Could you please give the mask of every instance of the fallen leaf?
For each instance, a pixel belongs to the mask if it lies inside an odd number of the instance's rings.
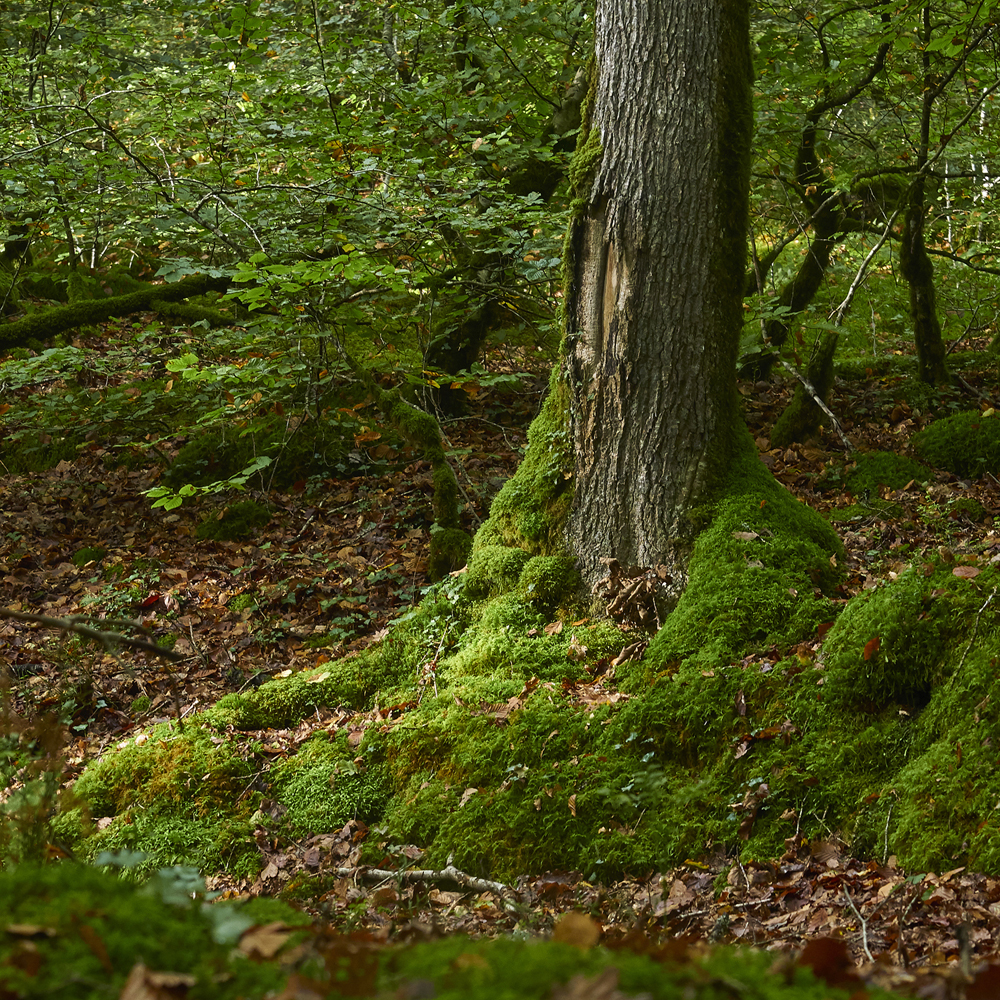
[[[595,946],[600,939],[603,928],[589,916],[579,911],[567,911],[556,922],[553,933],[553,940],[574,946],[583,950],[587,950]]]

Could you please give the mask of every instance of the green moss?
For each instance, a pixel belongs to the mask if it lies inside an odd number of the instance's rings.
[[[990,515],[986,508],[978,501],[973,498],[959,496],[949,501],[947,509],[948,516],[964,518],[977,523],[985,521]]]
[[[7,934],[0,942],[0,961],[5,989],[11,997],[57,997],[87,1000],[119,995],[138,957],[152,969],[193,975],[197,982],[185,994],[193,999],[261,998],[282,988],[288,973],[276,963],[251,963],[232,949],[239,933],[254,923],[252,916],[242,914],[238,904],[220,903],[209,906],[181,890],[204,884],[190,873],[166,873],[143,888],[84,865],[66,863],[42,867],[16,866],[0,870],[0,909],[7,922],[53,929],[51,934],[40,934],[26,952],[23,938]],[[284,919],[295,920],[295,915],[284,906]],[[81,926],[89,927],[89,937],[80,933]],[[30,964],[23,961],[26,953],[34,957]],[[99,940],[100,950],[87,944]]]
[[[953,666],[948,655],[956,638],[963,634],[977,605],[982,603],[982,580],[975,582],[954,575],[954,564],[929,562],[915,564],[892,583],[863,593],[850,602],[826,638],[823,655],[829,671],[826,694],[839,702],[853,705],[870,703],[881,708],[893,703],[921,706],[926,704],[935,685],[943,680]],[[997,572],[991,569],[983,575],[987,581]]]
[[[237,595],[227,605],[230,610],[238,612],[248,609],[256,609],[258,605],[256,596],[252,593],[248,591]]]
[[[515,588],[522,572],[530,557],[528,552],[520,548],[501,545],[481,545],[476,547],[470,560],[465,578],[465,592],[471,599],[507,593]]]
[[[359,708],[368,707],[376,693],[390,691],[406,679],[413,687],[416,675],[415,652],[402,640],[391,639],[367,650],[359,656],[325,664],[318,669],[267,682],[255,690],[225,695],[203,715],[210,725],[248,730],[293,725],[320,705],[348,705]]]
[[[951,471],[957,475],[977,478],[1000,467],[1000,419],[994,415],[986,416],[977,411],[958,413],[936,421],[912,437],[912,443],[924,459],[937,467]]]
[[[373,759],[356,761],[344,738],[332,742],[324,733],[308,741],[300,747],[298,753],[279,763],[270,773],[273,796],[288,809],[282,820],[294,835],[341,829],[352,817],[371,822],[380,817],[390,797],[385,763]]]
[[[544,608],[553,608],[571,598],[581,586],[581,578],[573,559],[565,556],[533,556],[526,564],[520,575],[518,582],[518,591],[528,600]]]
[[[74,554],[71,559],[74,565],[82,567],[91,562],[98,562],[103,559],[106,554],[106,550],[102,548],[86,546],[77,550]]]
[[[522,548],[531,555],[562,555],[564,530],[572,500],[572,453],[567,432],[567,391],[559,376],[558,366],[550,378],[549,392],[539,414],[529,427],[527,452],[515,475],[502,487],[492,503],[489,518],[476,535],[473,545],[473,556],[482,547],[500,545]]]
[[[651,644],[648,659],[665,664],[694,654],[701,663],[713,664],[737,657],[755,645],[790,644],[812,635],[819,624],[832,619],[834,612],[829,598],[839,577],[835,559],[844,552],[839,539],[824,519],[777,484],[754,454],[735,463],[728,483],[717,502],[700,513],[709,525],[698,535],[689,565],[688,584],[677,606]]]
[[[430,548],[428,563],[428,575],[433,580],[439,580],[449,573],[459,569],[467,563],[472,546],[472,539],[466,531],[456,527],[444,528],[435,524],[431,529]]]
[[[923,464],[899,454],[880,451],[865,453],[857,453],[852,464],[847,467],[843,477],[846,488],[855,495],[863,495],[866,490],[873,496],[878,497],[881,486],[893,490],[901,489],[913,481],[924,483],[930,478],[930,470]]]
[[[213,512],[205,516],[197,529],[198,537],[204,539],[234,541],[247,540],[258,536],[261,529],[271,521],[271,513],[267,506],[252,500],[247,500],[229,505],[218,512]]]
[[[492,1000],[515,997],[519,1000],[541,1000],[556,995],[587,995],[641,996],[654,1000],[674,1000],[679,997],[745,997],[757,1000],[846,1000],[851,990],[832,987],[816,979],[808,969],[797,967],[777,971],[772,955],[765,951],[717,949],[676,962],[664,962],[626,951],[582,950],[558,942],[528,941],[504,938],[493,940],[470,940],[455,936],[395,953],[384,963],[381,984],[386,991],[402,996],[413,983],[434,983],[434,996],[444,1000]],[[617,989],[610,991],[595,981],[602,970],[610,966],[617,970]],[[564,986],[576,976],[586,977],[584,985]],[[889,996],[880,990],[871,990],[871,997]]]
[[[249,873],[256,869],[256,853],[247,841],[249,802],[237,807],[254,767],[229,745],[195,722],[179,733],[167,725],[156,727],[144,742],[130,741],[126,746],[110,749],[84,772],[74,789],[94,817],[112,817],[116,820],[89,840],[87,853],[124,848],[143,851],[148,855],[144,871],[163,865],[195,862],[206,870],[223,865]]]

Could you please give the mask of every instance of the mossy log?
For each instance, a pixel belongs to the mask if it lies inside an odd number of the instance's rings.
[[[229,288],[230,278],[196,275],[171,284],[151,285],[144,289],[102,299],[88,299],[30,314],[18,320],[0,326],[0,349],[6,350],[27,345],[34,341],[45,341],[68,329],[118,316],[123,316],[146,310],[155,310],[160,303],[174,303],[212,291],[223,292]]]

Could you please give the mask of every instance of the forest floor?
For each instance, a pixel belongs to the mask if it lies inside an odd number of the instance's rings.
[[[14,711],[24,718],[50,712],[67,726],[63,782],[70,782],[89,761],[139,728],[210,705],[223,694],[353,653],[380,637],[392,619],[420,598],[425,579],[432,481],[427,463],[414,462],[385,474],[327,481],[321,494],[273,493],[267,497],[275,516],[251,543],[205,541],[196,536],[197,506],[155,511],[143,492],[156,484],[159,470],[107,468],[99,442],[45,473],[0,477],[0,607],[59,618],[140,619],[153,634],[180,633],[175,649],[190,655],[171,669],[136,654],[106,650],[36,623],[0,620],[0,664],[6,668]],[[786,857],[766,865],[720,856],[692,859],[678,870],[646,873],[614,885],[592,885],[573,872],[527,874],[504,897],[447,883],[388,880],[372,886],[345,874],[315,904],[315,912],[340,929],[365,929],[378,941],[416,939],[454,931],[489,936],[518,929],[545,933],[564,910],[583,909],[608,946],[651,947],[679,937],[682,949],[704,941],[730,941],[788,952],[817,937],[842,938],[850,952],[824,955],[833,981],[878,983],[926,997],[959,996],[972,966],[996,955],[1000,920],[1000,879],[965,871],[903,873],[892,857],[858,862],[832,830],[824,843],[789,842]],[[844,464],[844,448],[834,432],[808,445],[773,450],[767,432],[791,394],[786,377],[740,385],[748,424],[764,462],[794,495],[829,516],[846,511],[849,519],[835,521],[848,552],[842,598],[873,586],[928,551],[1000,558],[1000,484],[990,476],[974,483],[937,471],[930,483],[864,498],[830,487],[829,469]],[[465,525],[471,532],[487,516],[489,499],[516,468],[546,381],[541,371],[522,394],[475,398],[469,417],[444,424],[447,443],[466,496]],[[870,377],[837,384],[832,407],[855,448],[906,453],[908,439],[928,421],[906,404],[902,376]],[[219,876],[208,883],[229,893],[276,893],[295,874],[318,875],[352,863],[367,828],[356,820],[339,832],[280,844],[261,843],[262,876],[241,885]],[[291,730],[262,733],[267,754],[290,755],[317,728],[358,723],[328,712]],[[975,499],[992,515],[980,520],[946,514],[954,495]],[[966,391],[996,400],[995,376],[966,375]],[[802,645],[800,656],[813,656],[818,641]],[[420,849],[402,848],[419,867]]]

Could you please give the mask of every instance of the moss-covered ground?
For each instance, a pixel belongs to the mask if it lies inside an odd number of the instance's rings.
[[[615,662],[622,650],[644,637],[588,609],[572,561],[560,547],[558,524],[568,508],[555,388],[530,433],[527,459],[494,501],[466,571],[445,579],[362,653],[248,688],[188,717],[182,730],[169,723],[104,752],[75,785],[85,807],[61,820],[63,833],[87,856],[112,847],[144,850],[150,867],[183,862],[249,874],[256,864],[251,831],[271,837],[315,835],[359,819],[376,831],[363,849],[373,863],[390,843],[418,844],[432,867],[448,863],[493,877],[572,866],[594,880],[666,866],[713,849],[755,857],[776,857],[794,831],[810,839],[836,831],[857,851],[925,870],[963,863],[1000,873],[1000,827],[988,819],[999,796],[990,731],[999,640],[994,596],[1000,575],[994,563],[927,553],[846,603],[840,593],[844,548],[826,521],[780,486],[751,452],[704,511],[684,596],[638,660]],[[354,717],[355,737],[325,729],[275,759],[262,750],[269,731],[295,728],[322,710]],[[923,465],[860,455],[845,474],[854,490],[906,486]],[[90,837],[72,816],[108,817]]]
[[[339,997],[429,996],[470,1000],[598,996],[639,996],[667,1000],[682,996],[722,999],[736,995],[756,1000],[846,1000],[857,980],[836,986],[838,969],[824,968],[814,961],[776,963],[768,953],[726,948],[698,952],[685,946],[637,951],[594,947],[600,928],[579,912],[555,931],[555,941],[507,939],[471,941],[463,935],[408,947],[383,947],[369,935],[342,936],[311,927],[310,919],[288,906],[266,899],[209,902],[197,871],[179,868],[161,872],[142,887],[98,869],[67,862],[44,867],[20,866],[0,872],[0,900],[6,932],[0,943],[3,996],[27,1000],[41,997],[90,1000],[111,996],[179,996],[217,1000],[282,996]],[[876,988],[866,996],[889,996]]]

